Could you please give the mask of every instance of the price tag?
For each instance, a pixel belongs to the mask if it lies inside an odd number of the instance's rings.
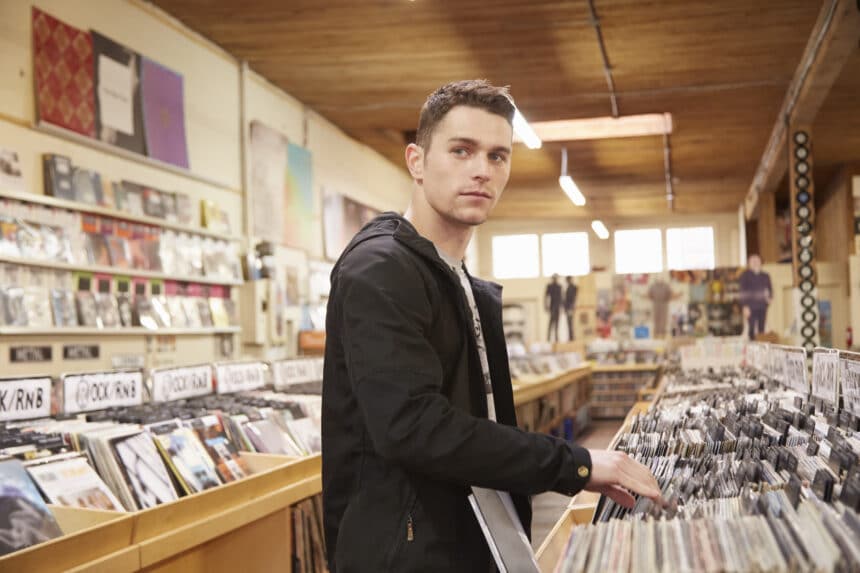
[[[115,371],[81,374],[63,375],[62,380],[64,396],[64,412],[68,414],[98,410],[114,407],[131,406],[143,404],[143,376],[141,371]]]
[[[816,397],[834,404],[838,403],[839,378],[840,370],[839,351],[834,349],[816,348],[813,353],[812,395]]]
[[[7,421],[47,417],[51,415],[51,389],[52,381],[50,377],[33,377],[35,378],[5,379],[0,380],[0,421]]]
[[[252,390],[264,387],[266,383],[266,365],[260,362],[241,362],[237,363],[222,363],[214,365],[216,369],[217,389],[218,394],[225,394]]]
[[[187,367],[161,369],[153,371],[151,376],[152,386],[152,398],[154,402],[162,402],[183,399],[211,394],[213,389],[212,365],[200,365]]]
[[[844,408],[856,415],[860,415],[860,354],[842,351],[840,354],[840,378]]]
[[[809,395],[809,380],[806,356],[806,350],[801,347],[786,347],[783,351],[784,361],[785,365],[784,370],[784,382],[785,386],[805,395]]]
[[[272,367],[275,389],[280,390],[287,389],[290,385],[313,382],[322,379],[318,374],[317,363],[323,361],[312,359],[298,359],[296,360],[286,360],[273,363]]]

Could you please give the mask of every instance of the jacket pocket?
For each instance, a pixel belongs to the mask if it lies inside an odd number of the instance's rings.
[[[415,525],[414,518],[417,496],[415,491],[410,491],[409,496],[405,505],[405,509],[399,517],[398,524],[385,561],[387,571],[394,571],[393,566],[397,561],[398,556],[402,553],[406,544],[415,542]]]

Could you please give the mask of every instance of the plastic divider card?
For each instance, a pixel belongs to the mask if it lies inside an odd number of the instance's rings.
[[[829,402],[834,404],[838,404],[840,366],[839,351],[835,349],[831,349],[818,347],[814,350],[813,355],[812,394],[815,397]]]
[[[258,389],[264,387],[267,382],[266,378],[268,369],[264,362],[230,362],[228,363],[215,363],[217,394],[224,394]]]
[[[210,364],[153,370],[151,374],[152,401],[157,402],[163,402],[207,395],[213,392],[213,381],[212,368]]]
[[[65,374],[61,376],[63,392],[63,411],[67,414],[92,411],[115,407],[142,405],[143,401],[143,373],[139,371],[115,371],[73,374]]]
[[[51,408],[52,379],[46,376],[41,377],[25,377],[0,379],[0,422],[37,418],[50,416]]]
[[[295,384],[299,384],[318,381],[322,379],[322,373],[321,369],[323,358],[312,358],[310,359],[300,359],[286,360],[270,363],[273,379],[274,388],[281,390]]]
[[[852,352],[840,351],[839,355],[840,365],[840,375],[843,403],[845,409],[856,415],[860,415],[860,354]]]
[[[808,395],[810,391],[809,375],[809,371],[807,363],[807,351],[802,347],[789,347],[787,346],[782,348],[782,355],[784,363],[784,385],[804,395]]]

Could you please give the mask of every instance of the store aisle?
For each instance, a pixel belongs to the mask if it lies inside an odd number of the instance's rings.
[[[533,548],[537,550],[563,513],[571,498],[561,494],[550,492],[533,497],[532,503],[533,509],[532,536]],[[578,440],[579,444],[587,448],[606,448],[620,427],[623,420],[600,420],[591,422],[590,429]]]

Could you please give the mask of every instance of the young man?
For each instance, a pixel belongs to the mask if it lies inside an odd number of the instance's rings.
[[[565,298],[564,307],[566,316],[569,341],[574,341],[574,322],[575,308],[578,288],[575,284],[572,276],[567,276],[566,279],[567,286],[565,292]]]
[[[553,274],[550,282],[547,286],[545,291],[544,302],[545,309],[549,315],[549,321],[547,337],[547,342],[558,342],[558,337],[559,319],[562,309],[562,288],[558,281],[558,274]]]
[[[366,226],[350,243],[333,269],[328,314],[322,414],[324,523],[330,570],[334,573],[403,571],[487,572],[493,570],[492,558],[468,499],[472,485],[511,493],[521,524],[530,532],[529,495],[550,490],[572,495],[583,489],[601,492],[628,506],[634,502],[630,492],[659,498],[658,484],[646,468],[620,452],[589,451],[556,438],[517,430],[501,315],[501,287],[469,276],[461,263],[474,227],[484,222],[504,189],[510,173],[513,106],[506,89],[494,87],[482,80],[447,84],[430,95],[421,112],[416,142],[406,148],[406,163],[414,182],[413,201],[403,217],[387,212]]]

